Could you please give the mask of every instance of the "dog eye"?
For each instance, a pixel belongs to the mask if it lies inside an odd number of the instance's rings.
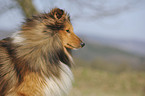
[[[66,32],[70,33],[69,29],[68,31],[67,29]]]

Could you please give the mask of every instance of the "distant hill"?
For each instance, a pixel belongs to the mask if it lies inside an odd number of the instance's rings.
[[[93,36],[85,36],[89,42],[94,42],[102,44],[109,46],[112,46],[119,49],[127,51],[133,53],[140,55],[145,56],[145,40],[135,40],[125,39],[121,39],[109,38],[101,37],[97,36],[99,37]]]
[[[136,54],[136,52],[129,51],[123,48],[126,48],[120,45],[122,44],[119,45],[111,43],[106,43],[111,41],[107,40],[109,41],[105,42],[100,40],[95,39],[94,41],[93,38],[89,39],[87,37],[87,41],[85,41],[86,45],[85,47],[76,51],[73,51],[73,54],[76,59],[77,57],[78,62],[81,61],[81,63],[83,63],[87,65],[90,65],[95,67],[96,65],[97,67],[99,63],[100,65],[98,66],[102,65],[100,66],[109,66],[110,68],[109,63],[112,66],[120,65],[124,65],[124,67],[128,67],[128,66],[134,69],[139,69],[140,71],[140,69],[144,70],[145,68],[145,56],[141,54]],[[83,67],[83,64],[81,64],[82,65]],[[115,42],[117,42],[116,40]],[[118,42],[119,44],[119,41]]]

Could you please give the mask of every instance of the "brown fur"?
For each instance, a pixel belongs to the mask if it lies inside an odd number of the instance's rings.
[[[83,42],[73,33],[73,28],[70,21],[70,16],[63,10],[57,8],[53,8],[48,14],[43,14],[27,19],[27,22],[23,25],[21,30],[18,34],[23,38],[25,39],[21,42],[14,42],[15,37],[11,37],[0,41],[0,96],[43,96],[44,92],[43,87],[44,87],[46,82],[45,83],[44,77],[48,78],[52,76],[59,78],[60,73],[58,69],[60,68],[60,61],[67,65],[67,66],[71,67],[70,53],[66,50],[66,48],[73,49],[77,48],[81,48],[83,46],[79,45]]]

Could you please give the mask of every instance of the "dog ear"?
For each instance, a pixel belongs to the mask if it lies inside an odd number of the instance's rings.
[[[64,13],[65,12],[61,9],[57,8],[56,10],[55,8],[54,17],[57,19],[59,19],[63,17]]]

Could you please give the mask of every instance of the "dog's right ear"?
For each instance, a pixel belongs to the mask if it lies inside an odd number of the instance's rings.
[[[54,15],[55,19],[61,19],[64,15],[64,11],[62,9],[56,8],[54,10]]]

